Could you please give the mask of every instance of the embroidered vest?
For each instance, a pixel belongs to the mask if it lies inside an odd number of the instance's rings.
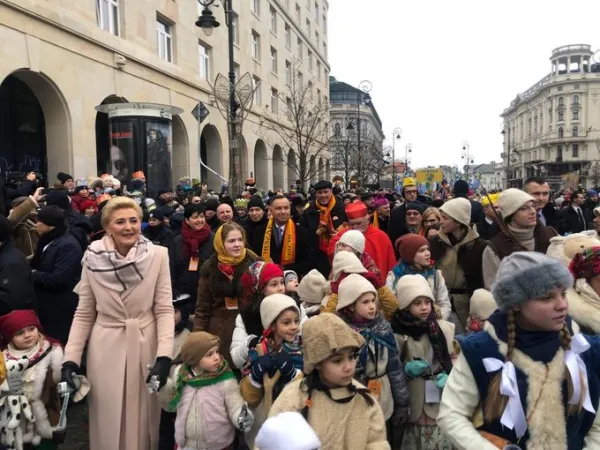
[[[481,406],[487,399],[490,379],[499,372],[489,373],[485,369],[482,359],[489,357],[505,361],[504,356],[500,353],[497,343],[485,330],[474,334],[456,337],[463,353],[471,369],[479,391]],[[568,450],[581,450],[584,446],[584,439],[594,423],[595,415],[583,410],[577,415],[566,416],[566,423]],[[586,337],[592,346],[587,352],[580,355],[587,367],[589,388],[591,400],[595,410],[598,411],[600,392],[600,377],[597,366],[598,354],[598,348],[600,348],[600,337]],[[480,426],[478,430],[486,431],[517,444],[517,439],[515,432],[503,426],[498,419],[494,422]],[[518,387],[523,410],[527,413],[528,381],[527,375],[515,365]],[[562,387],[564,409],[566,413],[568,407],[567,402],[567,382],[565,381]],[[527,442],[529,438],[528,430],[518,443],[520,447],[527,450]]]

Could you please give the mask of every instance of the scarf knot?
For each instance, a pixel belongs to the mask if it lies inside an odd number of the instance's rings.
[[[223,359],[217,371],[213,372],[203,372],[199,374],[195,374],[190,366],[184,363],[179,369],[176,376],[176,383],[171,392],[171,399],[169,404],[170,410],[175,410],[181,398],[182,393],[185,386],[188,385],[194,388],[199,389],[203,387],[213,385],[229,379],[234,379],[235,377],[228,365],[227,361]]]
[[[199,248],[209,239],[211,231],[209,226],[205,225],[202,229],[198,230],[192,229],[185,220],[182,225],[182,239],[184,246],[184,253],[186,258],[197,257]]]

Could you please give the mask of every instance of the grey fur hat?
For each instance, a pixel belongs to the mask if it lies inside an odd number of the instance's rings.
[[[499,309],[506,311],[512,306],[520,304],[530,300],[541,298],[556,287],[567,288],[573,286],[573,279],[569,271],[559,261],[538,252],[527,252],[523,251],[514,253],[503,259],[499,267],[492,289],[492,293]]]

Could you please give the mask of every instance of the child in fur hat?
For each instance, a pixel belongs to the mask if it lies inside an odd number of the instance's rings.
[[[331,288],[330,284],[318,270],[314,269],[304,276],[298,287],[298,294],[301,302],[301,306],[305,309],[306,313],[309,318],[315,315],[319,314],[321,306],[325,306],[331,292]]]
[[[389,320],[393,313],[397,308],[397,304],[395,298],[389,288],[381,282],[380,277],[374,273],[367,270],[362,264],[354,252],[340,251],[335,254],[333,261],[332,270],[333,278],[331,282],[331,289],[332,293],[329,298],[326,305],[320,310],[323,312],[335,312],[338,299],[338,293],[339,285],[345,277],[352,273],[361,275],[371,282],[376,289],[378,294],[384,316]]]
[[[22,448],[27,443],[35,448],[54,449],[60,441],[61,432],[57,430],[61,406],[57,388],[58,383],[61,379],[61,368],[63,360],[63,350],[58,342],[43,335],[43,329],[35,312],[31,310],[15,310],[0,318],[0,332],[3,343],[3,355],[6,362],[16,362],[26,359],[25,368],[20,376],[11,371],[6,383],[2,386],[3,395],[14,396],[24,395],[29,403],[29,407],[21,401],[22,416],[15,416],[20,422],[18,426],[21,432],[14,435],[16,441],[12,442],[13,448]],[[0,417],[0,427],[7,430],[11,428],[7,422],[11,417],[7,396],[0,399],[0,409],[4,410]],[[0,436],[0,443],[9,445],[10,433],[3,432]],[[76,400],[81,400],[89,388],[89,384],[79,390]],[[33,423],[32,427],[26,429],[25,422]]]
[[[389,323],[378,309],[377,292],[372,284],[363,277],[356,274],[350,274],[340,283],[337,308],[338,315],[354,330],[360,333],[365,340],[365,344],[360,348],[357,367],[354,377],[360,382],[368,387],[371,393],[378,401],[382,409],[386,421],[391,420],[391,442],[395,434],[401,435],[401,428],[408,418],[408,391],[404,372],[395,338]]]
[[[175,380],[170,380],[167,388],[171,393],[171,409],[177,408],[177,415],[175,425],[175,439],[179,448],[187,450],[220,450],[229,448],[235,438],[235,430],[247,431],[252,426],[253,418],[242,399],[236,379],[227,362],[219,353],[219,337],[205,332],[194,332],[187,336],[181,348],[181,359],[183,363],[178,369]]]
[[[452,445],[437,426],[436,421],[439,410],[440,396],[452,367],[452,345],[454,338],[454,325],[443,320],[437,320],[433,306],[435,299],[427,281],[422,275],[411,274],[401,277],[397,284],[398,309],[392,318],[391,326],[395,335],[404,365],[404,370],[408,380],[408,388],[410,396],[410,414],[409,423],[403,438],[402,448],[413,449],[451,449]]]
[[[466,332],[473,332],[482,331],[488,319],[497,308],[496,303],[491,292],[484,289],[476,289],[470,299],[470,313],[466,323]]]
[[[386,438],[385,420],[381,409],[366,387],[354,379],[358,352],[365,342],[361,335],[347,326],[341,318],[329,313],[323,313],[306,321],[303,332],[304,352],[304,379],[294,381],[286,386],[273,405],[270,411],[271,418],[287,411],[300,411],[319,438],[323,449],[332,450],[389,450],[390,446]]]
[[[255,413],[255,423],[251,431],[246,434],[245,439],[249,448],[254,448],[254,440],[258,431],[267,417],[273,402],[287,384],[302,375],[303,357],[302,347],[299,335],[300,327],[300,311],[294,299],[282,294],[273,294],[262,300],[260,307],[261,319],[265,332],[254,348],[250,349],[248,361],[243,371],[244,377],[240,384],[241,394]]]
[[[441,271],[436,269],[434,262],[431,258],[431,254],[428,240],[424,237],[417,234],[407,234],[396,240],[396,248],[400,256],[400,260],[389,273],[386,280],[386,284],[396,296],[396,286],[401,277],[410,274],[418,274],[424,277],[430,286],[435,298],[435,304],[440,308],[443,319],[447,320],[452,312],[452,308],[445,280]]]
[[[600,337],[573,333],[565,291],[574,283],[571,274],[560,262],[540,253],[530,251],[513,253],[501,261],[491,290],[499,309],[489,317],[483,331],[457,338],[461,352],[447,381],[441,401],[438,424],[455,445],[464,450],[494,450],[516,444],[521,448],[529,450],[548,449],[600,449],[600,417],[597,413],[600,399]]]

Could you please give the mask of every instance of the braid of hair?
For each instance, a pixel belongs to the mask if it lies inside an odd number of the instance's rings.
[[[560,332],[560,336],[561,346],[565,351],[570,349],[571,342],[572,338],[571,334],[566,324],[564,324],[562,329]]]
[[[308,396],[306,402],[305,400],[305,405],[300,412],[306,421],[308,421],[308,415],[310,407],[312,403],[312,392],[314,389],[314,385],[316,380],[315,377],[315,370],[302,379],[300,387],[301,391],[306,392]]]
[[[516,343],[516,314],[513,310],[509,310],[508,315],[508,321],[507,325],[508,337],[506,359],[506,361],[511,361],[514,350]]]

